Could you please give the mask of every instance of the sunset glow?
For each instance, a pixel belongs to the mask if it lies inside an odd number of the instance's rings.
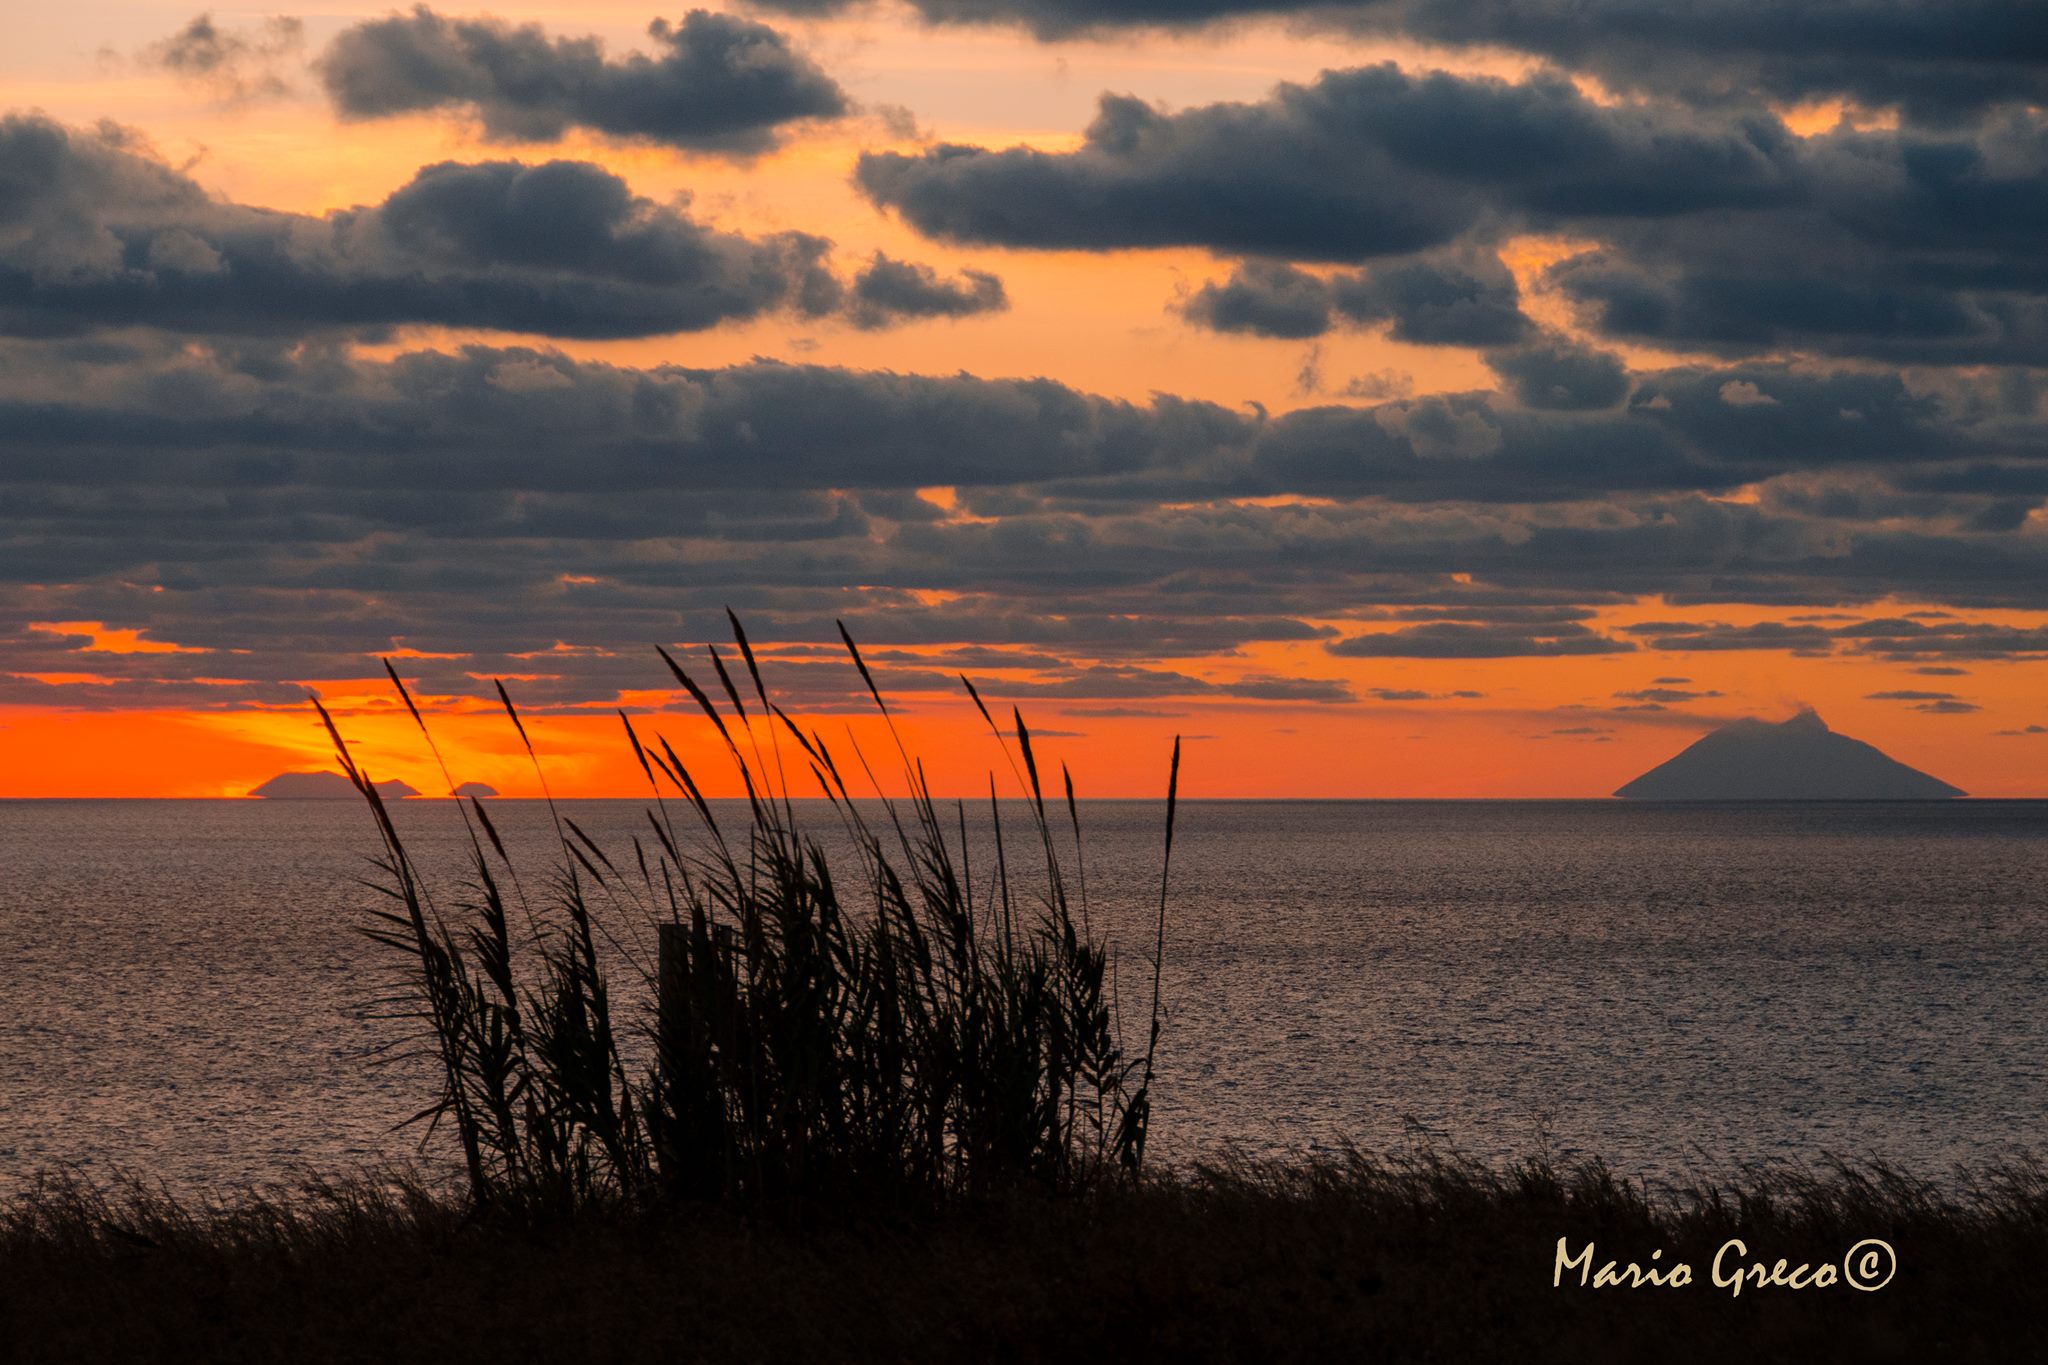
[[[557,795],[633,796],[645,788],[615,712],[701,758],[708,790],[738,792],[656,645],[702,668],[737,610],[784,705],[830,734],[882,742],[833,623],[855,635],[951,794],[983,792],[995,755],[956,675],[1023,713],[1090,796],[1156,796],[1177,733],[1191,797],[1599,797],[1725,720],[1817,708],[1832,726],[1980,796],[2048,796],[2048,327],[2038,227],[1996,229],[1986,205],[2045,202],[2038,102],[1918,120],[1911,105],[1815,78],[1718,105],[1613,60],[1434,27],[1249,18],[1221,27],[1075,26],[1020,5],[1017,26],[951,23],[942,4],[738,8],[651,31],[643,9],[499,4],[481,16],[345,1],[281,27],[263,11],[85,3],[12,20],[0,145],[0,437],[0,797],[225,797],[334,760],[308,699],[323,698],[374,775],[445,789],[379,663],[414,685],[457,780],[540,794],[493,684],[521,704]],[[557,109],[486,91],[405,90],[384,43],[436,41],[484,70],[483,45],[525,23],[623,55],[735,43],[750,82],[713,111],[657,125],[597,77]]]

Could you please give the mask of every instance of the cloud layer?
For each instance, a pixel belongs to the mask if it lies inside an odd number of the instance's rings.
[[[1845,98],[1878,108],[1897,108],[1920,120],[1951,121],[1999,104],[2048,102],[2048,17],[2038,7],[1999,0],[1829,0],[1829,4],[1788,5],[1776,0],[1725,0],[1680,6],[1661,0],[909,0],[927,21],[946,24],[1008,23],[1047,39],[1126,28],[1196,28],[1237,19],[1273,17],[1334,30],[1405,37],[1429,43],[1520,51],[1595,75],[1615,90],[1681,95],[1700,104],[1748,102],[1761,95],[1785,101]],[[759,0],[763,8],[808,15],[844,11],[860,0]]]
[[[98,673],[112,679],[65,695],[124,705],[158,687],[187,705],[279,697],[294,678],[358,674],[368,653],[398,646],[461,658],[419,664],[434,688],[475,691],[492,671],[533,675],[536,702],[567,705],[647,684],[635,647],[708,634],[727,601],[760,620],[763,639],[828,642],[840,614],[877,645],[1024,649],[1004,694],[1106,699],[1223,696],[1278,705],[1333,703],[1351,692],[1326,672],[1279,676],[1231,662],[1231,651],[1259,641],[1324,646],[1335,659],[1475,659],[1770,649],[1934,662],[2048,657],[2048,634],[1971,617],[1972,608],[2048,611],[2048,553],[2040,536],[1970,527],[1987,494],[1919,494],[1915,514],[1862,523],[1825,515],[1825,485],[1880,490],[1959,459],[2040,460],[2040,419],[1985,416],[1968,402],[1916,397],[1891,378],[1756,366],[1643,374],[1626,406],[1555,412],[1471,394],[1263,417],[1182,399],[1132,406],[1046,382],[911,376],[763,363],[727,369],[623,368],[532,349],[475,347],[366,361],[325,347],[94,343],[13,343],[0,385],[0,668],[10,700],[48,697],[47,676]],[[1712,604],[1871,604],[1895,595],[1955,604],[1944,620],[1851,615],[1830,624],[1698,625]],[[97,657],[32,624],[100,621],[213,653]],[[1694,621],[1600,629],[1588,615],[1650,594],[1695,609]],[[1725,501],[1711,492],[1759,480],[1811,485],[1814,499]]]
[[[795,231],[753,237],[709,227],[683,208],[642,199],[610,170],[580,161],[444,163],[424,167],[383,201],[315,217],[221,202],[118,130],[75,131],[38,116],[0,119],[0,329],[17,336],[64,335],[112,326],[143,325],[206,333],[284,333],[421,324],[587,338],[634,337],[697,331],[782,310],[813,319],[844,310],[858,326],[873,327],[920,317],[956,317],[1003,307],[1001,282],[983,273],[955,285],[912,263],[873,264],[848,286],[828,267],[829,239]]]
[[[1241,263],[1226,280],[1202,285],[1181,309],[1191,321],[1214,330],[1280,338],[1318,337],[1338,326],[1368,327],[1385,323],[1390,338],[1412,344],[1478,347],[1504,345],[1522,339],[1530,330],[1529,320],[1520,312],[1517,285],[1508,269],[1493,254],[1415,256],[1365,270],[1317,275],[1274,260]]]
[[[347,118],[366,119],[448,110],[473,116],[487,137],[504,140],[553,142],[572,128],[699,151],[751,155],[773,148],[787,124],[841,117],[852,107],[844,91],[812,61],[795,52],[781,33],[761,23],[693,9],[678,24],[658,19],[647,30],[657,54],[609,58],[596,38],[552,38],[537,24],[514,25],[492,18],[448,19],[421,4],[410,12],[357,24],[336,36],[318,59],[319,74],[335,109]]]
[[[1218,329],[1303,338],[1335,324],[1393,319],[1397,339],[1484,345],[1512,340],[1514,286],[1483,265],[1496,243],[1520,233],[1598,238],[1545,273],[1594,332],[1617,340],[1737,354],[1794,350],[1917,364],[2048,364],[2048,272],[2041,263],[2039,222],[2048,221],[2048,114],[2014,106],[1967,127],[1794,134],[1777,115],[1753,106],[1694,108],[1667,101],[1595,103],[1568,79],[1541,73],[1513,82],[1375,65],[1279,86],[1267,99],[1166,112],[1129,96],[1105,96],[1080,148],[1065,152],[943,144],[921,151],[864,154],[856,176],[866,194],[930,236],[1011,247],[1099,250],[1181,246],[1264,259],[1194,296],[1188,315]],[[1310,276],[1286,263],[1376,263],[1362,273]]]
[[[1017,251],[1199,250],[1214,259],[1170,302],[1169,344],[1216,346],[1219,332],[1320,355],[1387,342],[1429,348],[1466,389],[1354,381],[1349,400],[1275,414],[1200,393],[1121,402],[1051,378],[899,373],[879,342],[871,365],[605,363],[585,342],[670,337],[775,318],[867,331],[1006,311],[1005,282],[981,268],[950,274],[869,240],[848,260],[818,231],[736,232],[588,160],[482,157],[421,166],[378,201],[314,216],[224,200],[119,126],[77,129],[28,113],[0,120],[0,704],[214,707],[295,703],[302,680],[361,676],[373,654],[404,648],[428,693],[476,694],[502,673],[538,708],[646,700],[646,644],[704,638],[729,603],[757,623],[797,701],[831,708],[855,685],[830,648],[844,616],[899,691],[950,690],[958,668],[993,677],[996,695],[1088,703],[1103,717],[1215,702],[1274,709],[1506,702],[1402,673],[1416,661],[1578,660],[1545,667],[1612,670],[1553,734],[1599,741],[1616,722],[1692,724],[1729,684],[1703,671],[1746,652],[1861,660],[1897,674],[1860,695],[1932,717],[1966,717],[1995,694],[1955,680],[2048,651],[2048,114],[2048,34],[2034,6],[1913,0],[1669,5],[1657,0],[912,0],[933,23],[1012,23],[1044,36],[1258,17],[1543,58],[1514,80],[1379,63],[1279,85],[1263,98],[1172,110],[1117,92],[1062,150],[898,138],[844,168],[868,203],[929,238]],[[344,28],[315,63],[341,121],[447,115],[500,142],[635,142],[634,156],[756,157],[855,110],[847,91],[773,27],[700,10],[652,27],[640,55],[494,18],[448,18],[424,7]],[[148,58],[235,101],[267,96],[285,32],[251,39],[197,19]],[[1821,130],[1783,106],[1820,98],[1853,104]],[[1047,325],[1041,297],[1016,322]]]
[[[1063,248],[1186,246],[1307,261],[1360,261],[1441,246],[1481,228],[1498,213],[1549,223],[1585,218],[1647,218],[1786,203],[1800,192],[1797,140],[1774,119],[1717,120],[1665,106],[1598,106],[1562,77],[1539,75],[1517,82],[1408,71],[1386,63],[1282,85],[1259,104],[1216,104],[1170,114],[1128,96],[1105,96],[1079,150],[1063,153],[941,144],[920,154],[868,153],[856,172],[863,190],[926,233],[968,242]]]

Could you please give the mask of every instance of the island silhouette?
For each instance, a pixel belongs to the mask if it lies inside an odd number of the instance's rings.
[[[360,799],[359,794],[349,779],[341,773],[330,771],[289,772],[278,775],[250,791],[250,796],[267,799],[326,799],[333,800]],[[401,799],[418,795],[418,791],[402,781],[391,780],[374,784],[379,794],[389,799]]]
[[[1833,732],[1815,710],[1805,708],[1783,723],[1747,718],[1729,723],[1699,739],[1683,751],[1616,790],[1615,796],[1639,800],[1935,800],[1964,796],[1963,790],[1891,758],[1870,744]]]

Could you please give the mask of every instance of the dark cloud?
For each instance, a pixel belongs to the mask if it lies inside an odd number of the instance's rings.
[[[2040,499],[2027,498],[1998,499],[1985,505],[1970,520],[1970,530],[1990,532],[2017,532],[2027,524],[2032,514],[2042,504]]]
[[[1530,605],[1525,603],[1475,600],[1459,602],[1445,601],[1416,606],[1387,606],[1365,609],[1351,614],[1360,620],[1423,621],[1467,621],[1496,624],[1546,625],[1563,622],[1579,622],[1593,619],[1596,613],[1586,607],[1555,605]]]
[[[1997,463],[1956,463],[1902,471],[1891,480],[1893,486],[1904,491],[1993,496],[2010,496],[2029,499],[2048,499],[2048,467]]]
[[[1921,492],[1912,486],[1921,481],[1915,473],[1884,480],[1864,472],[1847,472],[1821,476],[1790,476],[1775,481],[1759,493],[1772,507],[1790,510],[1804,516],[1847,522],[1868,522],[1909,519],[1971,531],[2001,533],[2015,531],[2024,526],[2037,500],[1991,498],[1964,492]]]
[[[1285,702],[1335,703],[1352,701],[1354,696],[1346,684],[1333,680],[1300,678],[1255,674],[1222,686],[1217,690],[1235,698]]]
[[[1831,634],[1849,644],[1857,652],[1903,660],[1945,658],[1990,659],[2034,658],[2048,656],[2048,627],[2028,628],[1953,619],[1932,623],[1902,618],[1876,618],[1836,628]]]
[[[1332,327],[1331,289],[1325,280],[1280,262],[1250,262],[1240,265],[1226,281],[1206,283],[1187,300],[1181,311],[1191,321],[1215,331],[1294,339],[1320,336]]]
[[[1394,340],[1423,345],[1490,346],[1518,342],[1531,328],[1521,311],[1515,279],[1496,254],[1475,251],[1449,252],[1388,262],[1332,280],[1333,303],[1340,315],[1364,325],[1390,320],[1389,336]]]
[[[1224,698],[1322,704],[1350,702],[1353,698],[1347,686],[1332,680],[1253,675],[1237,681],[1218,683],[1175,670],[1120,663],[1050,667],[1028,678],[980,678],[976,689],[991,703],[1027,700],[1193,698]],[[798,695],[842,696],[860,691],[861,683],[842,658],[827,663],[777,662],[775,669],[779,685]],[[960,693],[962,688],[956,673],[898,667],[875,669],[876,684],[887,694]],[[805,686],[806,675],[819,678],[817,686]]]
[[[1771,622],[1742,626],[1729,626],[1716,623],[1654,622],[1633,623],[1619,628],[1622,633],[1644,638],[1650,648],[1676,652],[1709,651],[1784,650],[1796,652],[1826,652],[1833,643],[1829,632],[1820,627]]]
[[[816,490],[848,486],[898,488],[1103,476],[1210,451],[1250,434],[1244,419],[1203,405],[1166,402],[1151,408],[1092,398],[1049,382],[919,377],[764,364],[726,370],[632,369],[572,360],[553,352],[475,347],[453,354],[415,351],[387,364],[326,370],[321,357],[282,360],[283,378],[267,384],[197,366],[169,366],[120,410],[40,405],[14,411],[12,451],[72,445],[77,476],[148,477],[146,468],[86,455],[130,441],[183,448],[215,478],[257,485],[463,489],[543,488],[595,497],[647,488]]]
[[[914,664],[922,667],[959,671],[1003,670],[1027,669],[1036,670],[1070,667],[1072,660],[1039,652],[997,649],[974,645],[962,645],[931,653],[921,653],[899,649],[869,649],[863,655],[872,664]],[[788,646],[778,651],[779,656],[802,657],[839,657],[842,651],[826,646]]]
[[[1345,382],[1341,390],[1342,396],[1373,401],[1411,396],[1415,388],[1412,375],[1389,368],[1352,377]]]
[[[1105,96],[1080,148],[1068,154],[944,144],[918,154],[864,153],[855,176],[865,193],[928,234],[966,241],[1041,248],[1206,247],[1221,252],[1307,261],[1360,261],[1446,245],[1502,213],[1543,221],[1664,216],[1780,204],[1800,194],[1797,140],[1772,116],[1710,121],[1667,107],[1603,107],[1561,77],[1539,74],[1518,82],[1405,72],[1390,64],[1324,74],[1308,85],[1282,84],[1262,103],[1217,104],[1169,114],[1128,96]]]
[[[1738,353],[1792,349],[1916,364],[2042,364],[2048,361],[2048,271],[2042,268],[2035,225],[2048,213],[2048,121],[2040,111],[2014,111],[1977,126],[1948,132],[1835,130],[1799,144],[1799,198],[1756,210],[1648,224],[1615,221],[1600,226],[1604,245],[1551,266],[1548,280],[1579,305],[1583,320],[1610,336],[1679,347]],[[2011,401],[2031,408],[2033,398],[2016,387]]]
[[[1617,411],[1557,414],[1500,406],[1484,395],[1449,395],[1360,407],[1312,408],[1273,419],[1165,396],[1146,406],[1097,399],[1052,382],[856,373],[820,367],[759,364],[726,370],[628,369],[520,347],[410,353],[384,363],[355,362],[320,347],[221,345],[202,357],[169,342],[146,360],[107,346],[16,348],[14,390],[0,389],[19,459],[62,449],[81,478],[148,479],[154,466],[124,449],[174,449],[254,483],[455,488],[469,479],[603,494],[639,487],[849,490],[850,508],[906,522],[899,534],[913,538],[942,519],[913,489],[953,485],[975,518],[1047,521],[1064,512],[1095,520],[1155,504],[1284,494],[1504,505],[1435,512],[1444,529],[1514,541],[1652,537],[1744,531],[1762,562],[1826,554],[1853,568],[1844,548],[1884,542],[1887,555],[1921,555],[1938,542],[1989,555],[1992,539],[2013,541],[2006,555],[2016,569],[2034,554],[2029,537],[1944,540],[1895,531],[1815,534],[1809,521],[1730,503],[1676,503],[1663,526],[1611,512],[1580,526],[1566,513],[1527,522],[1505,506],[1737,487],[1814,465],[1847,467],[1974,457],[1989,447],[2040,441],[2040,430],[1984,434],[1886,376],[1809,374],[1778,368],[1687,369],[1644,376],[1630,405]],[[1772,399],[1730,406],[1719,394],[1735,387]],[[1273,510],[1271,518],[1313,520],[1319,513]],[[566,442],[579,452],[572,466],[553,458]]]
[[[1811,655],[1844,651],[1901,660],[1940,658],[2001,659],[2033,658],[2048,655],[2048,628],[2027,628],[1949,618],[1933,622],[1895,617],[1851,620],[1841,625],[1776,621],[1737,626],[1711,622],[1642,622],[1620,627],[1622,633],[1644,638],[1653,649],[1682,651],[1785,650]],[[1967,670],[1951,667],[1930,667],[1915,671],[1935,676],[1961,676]],[[1912,699],[1945,700],[1947,693],[1914,693]],[[1888,692],[1883,697],[1908,700],[1904,692]]]
[[[2003,0],[1834,0],[1795,7],[1769,0],[1729,0],[1709,5],[1673,5],[1661,0],[910,0],[921,16],[934,23],[1013,23],[1048,39],[1119,27],[1193,27],[1233,19],[1272,16],[1323,27],[1409,37],[1431,43],[1510,49],[1549,58],[1597,76],[1609,87],[1714,103],[1767,97],[1793,101],[1838,96],[1877,106],[1902,106],[1912,117],[1946,121],[2005,101],[2048,104],[2048,23],[2037,7]],[[765,7],[798,14],[836,13],[856,0],[757,0]]]
[[[930,266],[897,260],[877,251],[870,264],[857,274],[849,289],[848,315],[855,326],[869,330],[890,326],[904,320],[940,317],[955,318],[1005,310],[1009,304],[1001,280],[992,274],[969,269],[956,281],[942,280]]]
[[[977,271],[955,286],[914,265],[879,259],[848,288],[830,271],[827,239],[793,231],[753,237],[709,227],[685,211],[634,195],[623,179],[589,162],[447,162],[423,168],[381,203],[311,217],[220,202],[117,130],[77,131],[35,116],[10,116],[0,129],[0,329],[16,335],[50,335],[137,324],[205,333],[283,333],[425,324],[591,338],[647,336],[700,330],[785,309],[812,318],[847,308],[857,325],[872,327],[907,317],[998,306],[1001,282]]]
[[[2048,366],[2048,277],[2035,224],[2048,219],[2048,113],[2018,105],[1957,128],[1840,128],[1799,138],[1775,115],[1753,106],[1689,108],[1666,101],[1597,104],[1555,74],[1507,81],[1376,67],[1327,72],[1308,85],[1283,84],[1264,100],[1166,112],[1126,96],[1105,96],[1081,148],[1061,153],[952,145],[863,156],[856,177],[869,196],[930,235],[1022,247],[1095,249],[1184,246],[1265,259],[1189,300],[1188,316],[1219,329],[1292,337],[1316,336],[1337,323],[1392,319],[1397,339],[1501,347],[1525,339],[1513,289],[1489,247],[1514,232],[1568,233],[1600,243],[1551,265],[1545,278],[1599,335],[1673,349],[1743,355],[1791,351],[1914,364]],[[1365,274],[1314,278],[1276,262],[1386,262]],[[2033,407],[2031,381],[2012,379],[2007,403]]]
[[[1787,472],[1789,460],[1806,469],[1861,462],[1904,465],[1947,460],[2032,439],[2031,431],[1993,421],[1953,419],[1958,415],[1938,393],[1914,390],[1897,371],[1846,370],[1820,371],[1784,365],[1739,365],[1715,368],[1688,367],[1638,376],[1628,411],[1730,463],[1753,461],[1774,473]]]
[[[1518,401],[1531,408],[1566,410],[1612,408],[1626,398],[1632,385],[1627,367],[1618,355],[1585,346],[1556,333],[1546,333],[1527,344],[1486,352],[1486,363],[1501,378]]]
[[[290,95],[292,85],[277,69],[297,56],[303,44],[303,24],[298,18],[276,16],[249,30],[221,26],[210,13],[201,13],[169,37],[144,47],[136,58],[143,66],[163,70],[234,105]]]
[[[8,630],[0,614],[0,701],[91,710],[153,705],[205,710],[255,706],[301,708],[307,682],[372,676],[399,642],[394,636],[361,641],[368,648],[342,648],[306,630],[280,639],[260,630],[238,632],[233,651],[215,645],[173,654],[110,653],[89,648],[89,639],[36,629]],[[546,714],[608,706],[629,692],[633,711],[692,707],[652,652],[656,640],[688,652],[687,642],[654,635],[621,648],[492,649],[405,651],[396,662],[415,690],[427,698],[489,692],[491,678],[505,678],[523,711]],[[1233,682],[1215,682],[1170,669],[1126,663],[1077,663],[1049,658],[1037,661],[1004,660],[1001,679],[978,674],[982,695],[994,702],[1174,698],[1245,699],[1319,705],[1351,701],[1349,690],[1334,681],[1257,675]],[[812,711],[867,710],[865,684],[840,649],[809,653],[768,647],[761,664],[780,702]],[[875,681],[891,699],[963,695],[957,671],[878,661],[867,651]],[[872,620],[850,619],[855,636],[872,641]],[[775,627],[756,617],[755,630]],[[708,658],[692,662],[709,673]],[[1101,708],[1094,715],[1129,709]]]
[[[1732,261],[1723,272],[1707,264],[1658,263],[1602,252],[1573,258],[1552,269],[1551,281],[1578,306],[1583,323],[1607,338],[1676,349],[1737,354],[1793,350],[1911,364],[2048,364],[2048,306],[2039,281],[2008,273],[2019,262],[1987,262],[1983,286],[1959,288],[1945,283],[1889,284],[1887,272],[1916,273],[1927,264],[1875,258],[1861,251],[1868,272],[1857,276],[1845,263],[1821,264],[1804,273],[1788,262]]]
[[[751,156],[773,147],[786,126],[799,121],[836,118],[849,111],[849,99],[835,82],[770,26],[695,9],[678,24],[656,19],[648,29],[656,54],[608,58],[596,38],[552,38],[537,24],[515,26],[493,18],[447,19],[421,4],[409,12],[358,24],[336,35],[317,62],[323,82],[338,113],[363,119],[450,109],[475,116],[487,137],[511,141],[554,141],[573,128],[696,150]]]
[[[1222,680],[1172,659],[1214,659],[1259,643],[1331,644],[1338,657],[1536,658],[1654,648],[1799,650],[1913,662],[2048,657],[2042,628],[1974,619],[1970,607],[2048,612],[2048,547],[2038,535],[1815,515],[1793,501],[1714,495],[1761,480],[2038,460],[2048,443],[1971,400],[1968,384],[1918,394],[1868,374],[1779,366],[1688,367],[1644,375],[1625,406],[1551,413],[1472,394],[1267,416],[1186,400],[1110,401],[1055,383],[873,373],[762,362],[720,369],[616,366],[518,346],[367,358],[337,343],[131,334],[0,344],[0,672],[111,677],[78,692],[109,706],[170,687],[181,705],[269,698],[295,679],[360,676],[370,655],[399,646],[463,658],[418,661],[422,681],[446,694],[475,693],[478,674],[527,673],[536,705],[576,706],[648,687],[644,645],[715,636],[728,603],[759,624],[759,640],[824,647],[842,616],[908,688],[944,688],[958,666],[1008,675],[1019,697],[1108,701],[1176,697],[1326,704],[1349,699],[1334,679],[1255,674]],[[211,653],[102,658],[29,623],[100,620]],[[1759,628],[1698,619],[1716,602],[1781,606],[1808,618]],[[1670,619],[1606,631],[1593,610],[1649,596],[1671,602]],[[797,671],[820,705],[852,704],[844,678]],[[1951,604],[1948,614],[1878,615],[1885,598]],[[964,640],[992,653],[942,662],[916,653]],[[945,507],[916,493],[936,485],[956,490]],[[14,680],[47,703],[50,683]]]
[[[1618,691],[1613,695],[1623,700],[1668,705],[1720,697],[1724,694],[1717,690],[1689,690],[1671,687],[1652,687],[1643,689]]]
[[[1509,47],[1542,55],[1598,76],[1610,87],[1709,102],[1748,102],[1758,95],[1793,101],[1838,96],[1875,106],[1902,106],[1914,118],[1949,119],[2001,102],[2041,103],[2048,92],[2048,20],[2034,7],[1995,0],[1832,0],[1825,4],[1788,6],[1769,0],[1732,0],[1714,5],[1675,6],[1652,0],[1416,0],[1391,4],[1368,2],[1339,8],[1371,24],[1435,41]]]
[[[1625,408],[1551,411],[1507,405],[1491,394],[1447,394],[1361,407],[1309,408],[1268,426],[1257,447],[1252,468],[1260,483],[1247,491],[1370,492],[1407,499],[1459,497],[1484,501],[1534,500],[1642,489],[1726,489],[1793,472],[1859,464],[1907,466],[1966,457],[1992,448],[2016,451],[2040,429],[1955,420],[1941,398],[1912,393],[1897,374],[1803,372],[1781,366],[1739,366],[1714,369],[1685,368],[1639,375]],[[1603,359],[1590,357],[1583,367],[1523,365],[1525,376],[1580,383],[1576,394],[1556,383],[1524,396],[1550,407],[1611,397],[1598,386],[1621,378]]]
[[[1478,346],[1503,345],[1523,338],[1530,326],[1520,311],[1515,279],[1495,255],[1441,253],[1387,262],[1365,270],[1320,277],[1276,261],[1241,263],[1225,281],[1204,284],[1181,308],[1190,320],[1213,330],[1296,339],[1321,335],[1340,323],[1363,327],[1387,323],[1389,338],[1411,344]]]
[[[1332,655],[1353,658],[1433,658],[1437,659],[1568,656],[1625,652],[1636,646],[1612,639],[1577,625],[1561,625],[1537,634],[1514,627],[1437,623],[1407,627],[1393,631],[1350,637],[1325,646]]]
[[[1482,398],[1429,397],[1366,408],[1320,408],[1298,413],[1271,428],[1257,450],[1253,469],[1265,479],[1265,488],[1326,491],[1371,485],[1389,494],[1418,481],[1464,480],[1474,468],[1495,466],[1507,445],[1499,413]]]
[[[1367,690],[1367,695],[1382,702],[1397,703],[1454,699],[1482,699],[1486,694],[1471,690],[1459,690],[1443,693],[1435,693],[1420,689],[1375,687]]]

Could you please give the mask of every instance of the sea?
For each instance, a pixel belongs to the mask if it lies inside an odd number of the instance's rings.
[[[1731,1174],[1750,1166],[1880,1158],[1941,1180],[2043,1150],[2048,1090],[2048,802],[1641,804],[1610,801],[1446,802],[1182,802],[1168,875],[1154,1156],[1174,1161],[1433,1148],[1500,1163],[1533,1153],[1594,1157],[1652,1182]],[[366,937],[378,847],[367,810],[350,801],[0,801],[0,1192],[57,1169],[223,1193],[400,1162],[447,1162],[446,1138],[405,1122],[433,1098],[433,1075],[392,998],[404,964]],[[1081,802],[1082,860],[1091,924],[1114,946],[1128,1034],[1141,1047],[1162,868],[1161,802]],[[449,891],[466,837],[453,802],[406,801],[398,823]],[[491,808],[535,886],[556,853],[545,804],[504,800]],[[564,810],[624,862],[646,819],[635,802],[565,802]],[[1019,806],[1008,807],[1006,856],[1021,901],[1043,882]],[[625,906],[610,927],[629,1009],[646,925]],[[970,814],[973,871],[985,880],[994,863],[985,810]]]

